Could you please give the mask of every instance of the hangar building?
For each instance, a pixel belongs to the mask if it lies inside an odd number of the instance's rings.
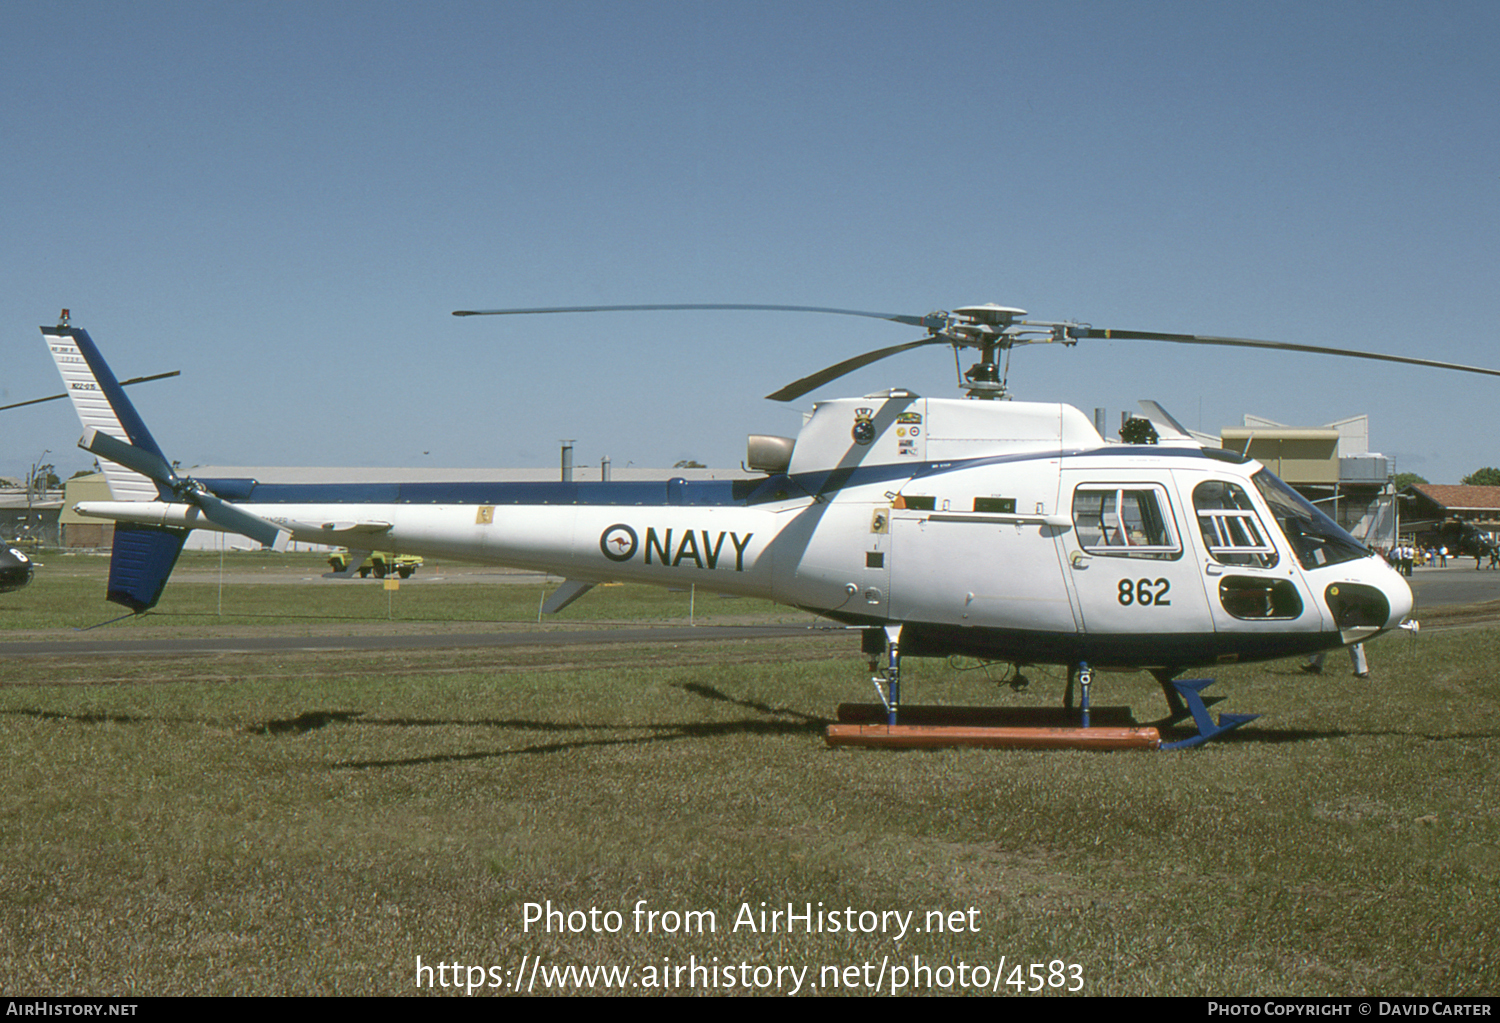
[[[1257,416],[1245,415],[1243,427],[1222,429],[1219,442],[1223,448],[1244,452],[1261,463],[1328,514],[1351,534],[1373,547],[1387,549],[1395,545],[1400,527],[1397,498],[1392,480],[1395,465],[1386,456],[1370,451],[1368,415],[1362,415],[1332,422],[1316,428],[1291,427]]]

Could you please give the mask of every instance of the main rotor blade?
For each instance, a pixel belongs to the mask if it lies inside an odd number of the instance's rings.
[[[0,406],[1,411],[67,398],[66,392],[41,398]],[[129,386],[137,383],[146,382],[173,377],[180,375],[180,371],[172,371],[170,372],[134,378],[121,382],[121,386]]]
[[[945,337],[929,337],[921,340],[872,351],[843,361],[787,385],[766,397],[771,400],[792,401],[826,383],[886,357],[919,347],[935,344],[953,344],[952,339]]]
[[[180,482],[168,463],[158,455],[102,432],[90,426],[79,441],[78,446],[94,454],[142,474],[153,481],[171,488]]]
[[[1143,340],[1190,344],[1259,348],[1341,356],[1400,363],[1496,376],[1500,376],[1500,370],[1418,358],[1329,347],[1243,338],[1086,328],[1069,331],[1075,337],[1082,339]]]
[[[943,318],[808,306],[752,304],[654,304],[650,305],[613,305],[477,310],[458,310],[451,314],[457,316],[543,314],[585,312],[716,310],[783,311],[822,313],[877,318],[904,324],[934,329],[943,326]]]

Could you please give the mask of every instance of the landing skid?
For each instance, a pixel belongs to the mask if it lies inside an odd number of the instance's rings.
[[[1159,732],[1154,728],[1118,728],[1106,727],[1070,728],[966,726],[942,725],[835,724],[828,726],[825,738],[829,746],[897,749],[971,747],[984,748],[1057,749],[1161,749]]]
[[[1197,746],[1260,716],[1223,713],[1215,724],[1207,706],[1217,700],[1200,695],[1213,679],[1172,679],[1166,671],[1156,674],[1169,703],[1169,716],[1154,725],[1138,725],[1127,707],[1089,708],[1089,691],[1092,675],[1087,665],[1078,665],[1076,676],[1082,687],[1082,706],[1076,714],[1072,707],[1073,674],[1069,677],[1064,708],[1014,710],[968,707],[901,707],[899,701],[899,626],[866,643],[879,704],[841,704],[838,723],[827,726],[825,740],[830,747],[903,748],[935,748],[960,747],[1052,749],[1183,749]],[[1159,727],[1171,725],[1191,717],[1199,734],[1180,740],[1162,742]]]

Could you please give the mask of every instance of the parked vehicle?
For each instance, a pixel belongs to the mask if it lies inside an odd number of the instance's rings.
[[[393,573],[404,579],[410,577],[423,563],[423,558],[413,555],[400,555],[378,552],[374,552],[367,556],[357,569],[358,575],[362,578],[366,578],[372,573],[379,579]],[[336,573],[343,573],[348,569],[350,556],[349,551],[341,549],[330,554],[327,560]]]

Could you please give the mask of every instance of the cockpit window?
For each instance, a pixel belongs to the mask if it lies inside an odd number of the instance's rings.
[[[1369,556],[1370,550],[1336,524],[1332,519],[1267,470],[1260,470],[1252,476],[1252,480],[1269,507],[1283,533],[1287,537],[1298,560],[1305,569],[1310,570]]]
[[[1269,568],[1276,564],[1278,556],[1263,528],[1245,491],[1236,484],[1225,481],[1210,480],[1199,484],[1193,492],[1195,510],[1203,538],[1211,557],[1223,564]]]
[[[1154,485],[1114,486],[1105,485],[1084,485],[1074,492],[1072,514],[1080,546],[1091,553],[1160,559],[1180,557],[1181,547],[1172,528],[1168,501],[1162,489]]]

